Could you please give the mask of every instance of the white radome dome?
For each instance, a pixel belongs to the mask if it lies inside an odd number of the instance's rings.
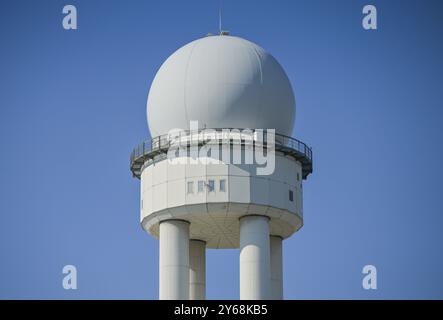
[[[295,118],[295,98],[290,82],[285,72],[275,58],[256,44],[241,38],[222,35],[224,36],[210,36],[196,40],[180,48],[167,59],[160,68],[153,81],[149,93],[147,104],[148,123],[152,137],[166,134],[172,129],[181,129],[188,130],[190,121],[198,121],[200,128],[230,128],[275,129],[277,133],[291,136]]]

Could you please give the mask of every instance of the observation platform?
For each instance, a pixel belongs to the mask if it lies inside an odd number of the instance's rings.
[[[232,145],[268,147],[272,145],[266,141],[267,134],[265,130],[245,129],[200,129],[191,131],[180,131],[175,134],[168,134],[159,136],[141,143],[135,147],[130,156],[130,169],[134,177],[140,179],[143,166],[146,161],[152,160],[157,156],[161,154],[166,154],[171,146],[180,147],[195,145],[201,146],[209,144],[224,145],[228,143]],[[304,181],[313,170],[313,166],[312,149],[307,145],[301,141],[291,137],[276,133],[272,133],[275,138],[275,151],[291,156],[301,163],[302,167],[302,177]]]

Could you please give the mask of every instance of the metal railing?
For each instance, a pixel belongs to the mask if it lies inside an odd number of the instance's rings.
[[[185,146],[211,144],[224,144],[228,143],[232,144],[260,146],[265,148],[270,145],[272,141],[267,142],[267,137],[274,137],[275,150],[284,152],[293,155],[302,163],[303,171],[303,179],[312,172],[312,149],[300,140],[284,135],[276,133],[270,133],[265,130],[245,129],[231,129],[225,128],[223,129],[207,129],[179,131],[175,133],[162,135],[146,141],[135,147],[130,156],[130,168],[134,176],[140,178],[141,168],[146,161],[161,153],[166,153],[171,146]]]

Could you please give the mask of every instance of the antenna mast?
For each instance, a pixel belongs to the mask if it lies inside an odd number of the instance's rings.
[[[223,34],[222,33],[222,0],[220,0],[219,5],[219,35]]]
[[[222,6],[223,2],[224,1],[220,0],[219,5],[220,3],[219,8],[219,35],[229,35],[229,31],[223,30],[222,27]]]

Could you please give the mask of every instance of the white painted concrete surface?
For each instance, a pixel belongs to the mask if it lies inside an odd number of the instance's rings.
[[[143,228],[155,237],[158,237],[158,225],[160,221],[174,219],[182,219],[190,222],[190,238],[205,240],[207,248],[239,248],[239,217],[246,215],[267,215],[270,219],[270,230],[271,234],[287,238],[299,229],[303,223],[301,184],[302,168],[300,162],[277,152],[275,162],[275,170],[273,174],[268,176],[261,176],[256,174],[256,165],[236,164],[222,162],[210,164],[172,164],[166,159],[157,161],[146,166],[143,170],[141,176],[141,220]],[[208,190],[209,181],[213,181],[215,187],[213,191]],[[198,188],[200,181],[204,186],[202,192]],[[219,187],[222,180],[224,181],[224,191]],[[289,196],[289,192],[293,193],[292,202]]]
[[[206,242],[199,240],[190,240],[189,245],[189,259],[190,263],[189,276],[189,300],[204,300],[206,297],[205,293],[206,277]]]
[[[160,223],[159,264],[159,298],[162,300],[185,300],[189,299],[189,223],[181,220],[167,220]]]
[[[269,224],[269,218],[264,216],[245,216],[240,219],[240,300],[262,300],[271,298],[270,285],[270,247]]]
[[[270,245],[271,273],[271,300],[283,300],[283,275],[282,252],[282,238],[278,236],[270,236]]]

